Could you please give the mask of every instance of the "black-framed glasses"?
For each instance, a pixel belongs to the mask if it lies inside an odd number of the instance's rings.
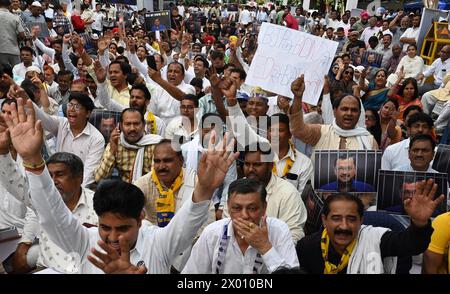
[[[353,71],[345,71],[344,74],[351,75],[353,75]]]
[[[73,109],[77,111],[79,111],[80,110],[82,106],[81,104],[67,103],[67,109]]]

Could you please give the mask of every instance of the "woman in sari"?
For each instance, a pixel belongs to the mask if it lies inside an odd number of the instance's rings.
[[[359,84],[362,91],[366,92],[362,99],[364,107],[365,108],[380,109],[382,105],[387,99],[389,90],[386,86],[387,71],[384,69],[380,69],[376,71],[374,81],[369,84],[369,87],[365,83],[365,78],[367,74],[366,70],[361,73],[360,78]]]
[[[388,95],[391,98],[396,99],[399,103],[399,111],[397,119],[402,120],[403,118],[403,113],[408,106],[415,105],[422,107],[421,102],[418,95],[418,87],[417,82],[415,78],[406,78],[400,86],[400,82],[403,76],[403,71],[401,71],[398,76],[398,78],[396,82],[392,88],[390,88]]]
[[[381,131],[382,132],[381,136],[381,140],[380,149],[383,151],[390,145],[394,144],[400,141],[402,137],[402,132],[400,126],[397,126],[397,116],[399,104],[396,99],[390,99],[385,101],[382,106],[379,112],[380,117]]]

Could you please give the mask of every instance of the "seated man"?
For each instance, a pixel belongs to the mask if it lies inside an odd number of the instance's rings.
[[[271,273],[281,266],[291,268],[299,266],[289,228],[284,222],[272,217],[266,217],[266,210],[267,206],[266,199],[267,193],[262,182],[251,179],[239,179],[230,184],[227,203],[230,208],[230,218],[225,218],[207,226],[194,246],[189,259],[182,273],[189,274],[262,274]]]
[[[435,60],[422,74],[420,74],[417,80],[420,81],[433,75],[434,81],[430,84],[425,84],[419,88],[419,95],[422,95],[429,91],[442,87],[443,80],[445,76],[450,70],[450,45],[446,45],[441,48],[440,53],[440,57]]]
[[[36,123],[31,101],[26,102],[30,113],[25,113],[23,100],[18,98],[18,110],[13,110],[11,115],[6,117],[6,122],[10,131],[13,145],[23,160],[30,186],[30,198],[40,220],[43,229],[48,233],[49,239],[66,252],[73,252],[82,259],[74,268],[81,273],[99,273],[103,270],[108,273],[146,273],[169,273],[169,267],[175,257],[190,245],[197,231],[206,219],[212,193],[223,181],[225,172],[238,155],[227,151],[233,148],[233,141],[226,147],[226,139],[214,149],[215,133],[211,137],[208,152],[202,156],[199,168],[199,180],[193,193],[167,227],[161,229],[154,226],[142,226],[145,197],[137,187],[121,181],[109,181],[99,186],[93,198],[95,211],[99,218],[99,227],[86,228],[81,225],[68,210],[51,180],[40,153],[43,133],[40,123]],[[95,247],[97,243],[107,254],[99,252]],[[92,253],[98,258],[88,256]]]
[[[413,198],[405,200],[405,207],[411,219],[411,224],[407,230],[399,232],[392,232],[386,228],[362,225],[364,208],[360,199],[346,193],[340,193],[332,195],[325,200],[322,216],[322,221],[325,228],[324,230],[305,237],[297,245],[297,252],[301,268],[308,273],[323,274],[357,274],[394,273],[395,261],[393,257],[400,256],[410,256],[419,254],[426,250],[432,233],[430,218],[436,208],[444,198],[444,194],[434,201],[433,180],[426,182],[420,182]]]
[[[424,112],[429,115],[435,114],[437,115],[441,114],[444,108],[444,104],[448,102],[450,98],[450,70],[444,77],[442,82],[442,86],[438,89],[432,90],[427,92],[422,95],[421,101],[423,108]]]
[[[246,178],[257,180],[263,183],[267,193],[267,208],[266,215],[270,217],[278,218],[287,224],[291,232],[293,242],[296,243],[304,236],[304,232],[303,228],[307,218],[306,208],[300,194],[296,188],[286,180],[282,179],[272,172],[274,165],[272,152],[268,143],[262,143],[255,146],[247,146],[246,148],[243,173]],[[226,201],[224,209],[224,216],[228,216],[231,209]]]
[[[122,180],[126,182],[131,183],[150,171],[153,159],[153,147],[163,138],[158,135],[148,134],[144,132],[145,126],[143,114],[139,110],[132,108],[126,108],[121,114],[119,126],[112,131],[109,144],[107,145],[99,166],[95,169],[95,180],[98,184],[102,179],[110,177],[114,168],[116,167]]]
[[[356,175],[355,156],[349,156],[345,155],[341,155],[337,158],[336,158],[334,171],[337,178],[337,181],[329,183],[319,188],[322,190],[328,190],[342,192],[375,192],[374,188],[370,185],[366,183],[359,181],[355,179]]]
[[[411,162],[405,164],[401,166],[395,170],[404,171],[414,171],[423,172],[438,173],[431,166],[434,157],[436,144],[433,138],[428,134],[420,134],[411,138],[410,140],[408,152],[409,160]]]

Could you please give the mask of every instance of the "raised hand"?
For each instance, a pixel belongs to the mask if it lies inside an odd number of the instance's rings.
[[[119,125],[117,125],[117,127],[112,130],[114,131],[111,132],[109,144],[110,144],[110,152],[115,156],[117,152],[118,148],[119,140],[120,136],[120,132]]]
[[[132,55],[133,54],[136,52],[136,42],[133,38],[129,38],[127,43],[128,49]]]
[[[219,86],[222,92],[222,93],[226,98],[227,102],[229,106],[234,106],[237,102],[236,94],[237,90],[237,85],[235,81],[233,79],[229,78],[224,78],[221,82]]]
[[[25,90],[18,85],[17,84],[13,84],[10,88],[7,94],[7,97],[13,99],[24,98],[22,99],[28,100],[29,98],[29,97]]]
[[[94,71],[97,77],[97,79],[99,83],[103,83],[106,79],[107,74],[106,71],[101,64],[99,60],[95,60],[94,65]]]
[[[233,220],[233,227],[237,233],[237,237],[243,239],[251,246],[256,249],[259,253],[263,255],[271,249],[272,247],[268,237],[268,231],[267,226],[266,217],[264,216],[261,221],[261,226],[252,222],[245,220],[241,218],[237,218]]]
[[[10,149],[11,144],[11,140],[7,125],[6,124],[2,116],[0,114],[0,154],[5,155],[3,154],[8,154]]]
[[[72,35],[70,34],[65,34],[63,37],[63,41],[65,44],[69,44],[70,40],[72,39]]]
[[[33,77],[31,78],[31,82],[40,89],[44,88],[43,87],[43,84],[37,73],[35,72]]]
[[[98,50],[100,55],[103,55],[104,52],[108,47],[110,43],[110,39],[109,39],[106,37],[100,37],[97,44]]]
[[[207,191],[211,193],[209,199],[210,199],[214,190],[222,184],[225,178],[227,171],[239,154],[239,152],[233,153],[234,143],[234,139],[227,145],[229,135],[227,132],[221,142],[216,147],[216,133],[213,129],[211,133],[208,145],[208,149],[206,153],[203,153],[198,166],[198,181],[196,189],[198,188],[203,191]]]
[[[187,34],[183,36],[183,38],[181,46],[181,52],[180,52],[182,57],[185,57],[189,52],[190,38],[189,34]]]
[[[412,198],[408,198],[404,201],[403,205],[405,210],[411,218],[412,223],[420,227],[426,226],[430,218],[433,214],[440,203],[444,200],[445,196],[442,194],[436,199],[433,198],[437,190],[437,184],[434,184],[434,179],[428,179],[428,181],[423,181],[416,183],[416,190]]]
[[[33,40],[37,40],[36,39],[39,34],[41,30],[40,30],[39,26],[33,26],[31,32],[31,36]]]
[[[161,74],[161,72],[157,70],[155,70],[150,67],[148,67],[148,74],[151,79],[156,82],[157,82],[157,81],[162,79]]]
[[[40,121],[36,121],[35,114],[32,101],[29,99],[25,102],[28,109],[28,114],[26,113],[23,99],[19,98],[17,101],[17,105],[14,103],[11,104],[11,114],[3,114],[3,117],[8,127],[12,143],[16,151],[22,158],[25,163],[38,165],[42,163],[41,149],[43,142],[43,129]]]
[[[143,265],[138,267],[131,264],[130,259],[130,248],[127,243],[123,236],[119,236],[120,256],[116,250],[111,247],[101,240],[98,241],[98,245],[106,252],[106,254],[99,251],[94,248],[91,249],[92,254],[98,258],[93,257],[92,255],[88,256],[88,260],[98,268],[108,274],[144,274],[147,272],[147,268]]]
[[[291,91],[294,95],[294,98],[299,98],[301,99],[303,94],[305,90],[304,76],[303,74],[291,83]]]

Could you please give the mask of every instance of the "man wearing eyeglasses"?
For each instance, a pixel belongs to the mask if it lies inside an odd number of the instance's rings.
[[[33,104],[36,114],[37,119],[42,121],[42,127],[56,138],[56,152],[65,152],[72,153],[80,157],[84,164],[83,179],[82,187],[85,187],[94,182],[94,172],[100,162],[104,149],[105,141],[102,134],[88,121],[91,113],[95,106],[91,98],[86,94],[79,92],[71,92],[67,106],[67,117],[59,117],[50,115],[41,110],[37,105]]]
[[[180,103],[180,111],[181,115],[173,119],[168,125],[165,132],[165,139],[175,140],[181,144],[191,141],[194,136],[198,131],[198,124],[196,114],[196,109],[198,109],[199,103],[198,98],[194,95],[190,94],[184,96]]]

